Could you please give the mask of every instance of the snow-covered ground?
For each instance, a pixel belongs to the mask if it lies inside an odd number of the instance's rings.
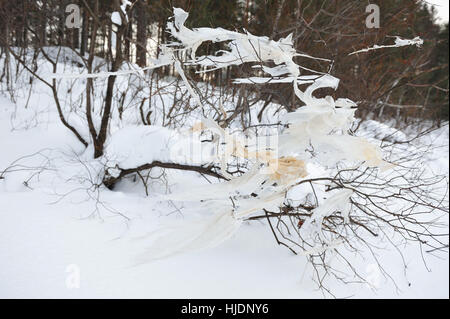
[[[137,265],[138,256],[143,253],[151,240],[146,234],[163,220],[182,218],[176,207],[155,201],[138,193],[102,190],[102,200],[112,208],[127,216],[130,220],[101,208],[100,216],[90,216],[95,208],[95,201],[87,199],[86,194],[63,176],[55,176],[69,174],[80,167],[74,163],[66,163],[66,168],[57,174],[43,170],[38,183],[35,176],[27,187],[23,184],[36,169],[17,172],[0,181],[0,297],[63,298],[231,298],[314,298],[323,296],[311,280],[311,267],[305,264],[304,257],[294,256],[288,250],[277,246],[265,223],[246,224],[232,239],[213,249]],[[391,251],[386,251],[383,260],[396,279],[400,290],[396,290],[390,282],[381,277],[377,291],[363,285],[331,286],[337,297],[402,298],[449,298],[448,257],[440,259],[425,255],[428,271],[417,247],[406,247],[407,274],[405,278],[398,255]],[[47,163],[47,156],[60,164],[80,149],[69,149],[78,145],[70,132],[57,122],[54,112],[49,108],[49,121],[27,129],[13,130],[12,119],[16,107],[7,99],[0,97],[0,167],[4,169],[21,156],[39,153],[31,158],[26,165],[51,167],[58,163]],[[436,167],[448,173],[448,126],[435,133],[434,143],[441,143],[445,145],[436,156]],[[71,286],[70,281],[79,270],[80,288]],[[365,267],[367,276],[377,276],[369,264]]]
[[[153,195],[206,183],[197,173],[167,170],[162,177],[157,169],[151,172],[159,179],[151,180],[148,197],[141,185],[130,180],[123,181],[112,191],[99,186],[98,161],[92,161],[92,148],[84,149],[71,132],[60,123],[50,92],[43,84],[36,81],[29,96],[28,76],[23,70],[23,77],[16,84],[15,104],[8,97],[7,91],[0,95],[0,178],[0,225],[0,298],[294,298],[320,298],[324,296],[312,280],[313,270],[304,256],[295,256],[287,249],[277,245],[267,224],[263,221],[244,222],[239,230],[231,239],[212,249],[182,254],[159,260],[144,262],[154,242],[155,230],[170,222],[181,224],[185,220],[190,221],[215,211],[206,207],[203,212],[197,212],[194,207],[184,203],[168,201]],[[376,252],[386,270],[394,279],[397,287],[380,273],[371,259],[355,258],[351,262],[377,289],[364,284],[342,284],[329,280],[328,286],[337,298],[449,298],[449,264],[448,253],[422,255],[419,246],[401,246],[405,260],[392,248]],[[135,142],[152,130],[151,126],[143,128],[129,127],[140,122],[135,103],[127,96],[121,120],[115,111],[111,125],[111,133],[117,133],[105,150],[110,159],[124,167],[136,165],[140,155],[135,146],[152,149],[153,153],[165,158],[171,154],[164,154],[165,139],[171,131],[155,130],[160,136],[157,145],[145,139]],[[434,174],[449,175],[449,124],[416,141],[425,145],[433,145],[429,154],[429,165]],[[60,95],[66,115],[74,127],[85,127],[82,109],[72,109],[83,90],[83,82],[60,80]],[[370,120],[362,125],[357,135],[378,139],[393,132],[391,127]],[[124,77],[117,82],[117,95],[129,89],[135,83]],[[115,158],[115,150],[125,145],[129,157]],[[166,96],[161,96],[170,106],[171,88],[169,84]],[[164,125],[154,112],[151,123]],[[127,139],[120,141],[124,131],[132,143],[127,145]],[[42,63],[42,72],[48,71]],[[232,105],[224,103],[225,110]]]

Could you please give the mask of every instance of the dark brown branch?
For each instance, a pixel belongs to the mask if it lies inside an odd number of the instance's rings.
[[[116,177],[106,174],[103,180],[103,184],[111,190],[114,186],[114,185],[124,177],[131,174],[156,167],[163,168],[180,170],[191,171],[210,176],[218,178],[219,179],[226,180],[228,179],[213,170],[213,166],[199,166],[189,165],[174,163],[168,163],[157,161],[152,161],[154,162],[139,166],[135,168],[125,169],[120,169],[120,174]]]

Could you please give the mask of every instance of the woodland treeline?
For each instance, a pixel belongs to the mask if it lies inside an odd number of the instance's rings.
[[[0,0],[0,37],[1,55],[6,54],[8,48],[38,49],[48,46],[66,46],[74,49],[89,62],[89,57],[96,56],[102,57],[111,63],[111,72],[119,68],[121,64],[128,61],[144,67],[160,54],[159,44],[169,41],[165,27],[174,7],[179,7],[190,13],[187,27],[219,27],[241,31],[245,29],[256,35],[264,35],[275,41],[292,33],[296,50],[309,55],[335,60],[333,64],[318,60],[302,60],[302,66],[327,73],[341,79],[337,92],[322,90],[321,94],[346,97],[360,102],[357,115],[362,118],[394,119],[398,122],[406,122],[419,119],[429,119],[438,125],[449,118],[449,69],[448,22],[445,26],[436,22],[434,9],[424,1],[414,0],[393,0],[373,1],[345,0],[131,0],[132,6],[128,8],[128,22],[118,27],[111,22],[111,12],[120,10],[120,0],[18,0],[12,1]],[[300,101],[294,97],[290,84],[267,84],[258,86],[248,85],[242,103],[251,103],[250,98],[269,102],[275,102],[292,111],[301,106]],[[213,85],[242,95],[242,88],[237,89],[231,80],[256,71],[249,64],[244,67],[230,67],[209,73],[207,80]],[[393,44],[396,35],[411,39],[419,35],[425,42],[421,48],[412,47],[379,50],[348,56],[351,52],[376,45]],[[82,23],[80,28],[67,28],[65,22],[68,14],[65,9],[68,4],[77,4],[81,10]],[[378,4],[381,10],[380,28],[366,28],[366,6],[370,3]],[[198,52],[202,54],[208,54],[225,48],[213,43],[202,44]],[[111,49],[112,32],[116,32],[119,53],[113,56]],[[190,68],[187,73],[192,80],[204,81],[206,76],[195,73],[195,68]],[[161,77],[173,74],[174,70],[168,67],[155,70],[156,76]],[[6,72],[4,65],[0,73],[0,80],[5,81]]]

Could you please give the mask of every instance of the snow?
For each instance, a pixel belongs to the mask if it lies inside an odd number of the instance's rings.
[[[124,169],[134,168],[157,161],[161,162],[191,165],[204,165],[213,162],[215,156],[212,156],[213,146],[209,143],[203,143],[198,139],[198,135],[188,130],[184,131],[173,130],[168,128],[155,125],[148,126],[138,125],[131,125],[120,129],[111,135],[105,146],[104,155],[104,164],[108,167],[112,168],[117,167]]]
[[[134,168],[155,161],[168,161],[170,157],[169,151],[173,143],[170,138],[175,138],[173,132],[167,128],[155,126],[127,126],[113,134],[107,143],[105,150],[105,157],[109,161],[113,162],[123,169]]]
[[[120,27],[122,24],[122,20],[119,12],[115,11],[111,14],[111,21],[115,24],[119,25]],[[128,22],[128,18],[126,10],[127,6],[131,6],[132,4],[130,1],[126,0],[122,0],[122,3],[120,7],[122,12]]]
[[[111,17],[111,21],[115,24],[120,25],[118,26],[122,25],[121,16],[120,18],[120,13],[115,11],[115,12],[112,13]]]

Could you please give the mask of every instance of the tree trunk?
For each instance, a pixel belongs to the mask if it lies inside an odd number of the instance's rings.
[[[87,11],[84,7],[83,12],[83,16],[81,32],[81,40],[80,53],[83,57],[84,56],[86,51],[88,38],[88,28],[89,24],[88,23],[88,18]]]
[[[112,106],[114,90],[114,85],[116,80],[116,76],[114,75],[108,77],[107,85],[107,89],[105,99],[105,103],[101,122],[99,131],[97,136],[94,140],[94,158],[97,158],[103,155],[104,144],[106,140],[107,136],[107,132],[110,120],[112,110]],[[127,29],[127,25],[125,17],[120,10],[120,2],[117,0],[115,0],[114,4],[116,9],[121,15],[122,21],[122,25],[118,29],[116,33],[116,39],[115,56],[113,53],[111,42],[109,49],[112,62],[110,72],[114,72],[118,70],[123,61],[123,51],[122,42],[124,38]]]
[[[146,66],[146,58],[147,36],[147,6],[143,0],[138,0],[137,7],[137,34],[136,57],[136,61],[139,66],[144,67]]]
[[[65,1],[61,1],[58,8],[58,21],[57,40],[58,46],[62,46],[66,45],[65,38]]]
[[[39,31],[40,43],[40,47],[46,46],[47,42],[46,40],[46,36],[47,16],[47,6],[46,2],[43,2],[42,5],[42,13],[40,17],[40,27]]]

